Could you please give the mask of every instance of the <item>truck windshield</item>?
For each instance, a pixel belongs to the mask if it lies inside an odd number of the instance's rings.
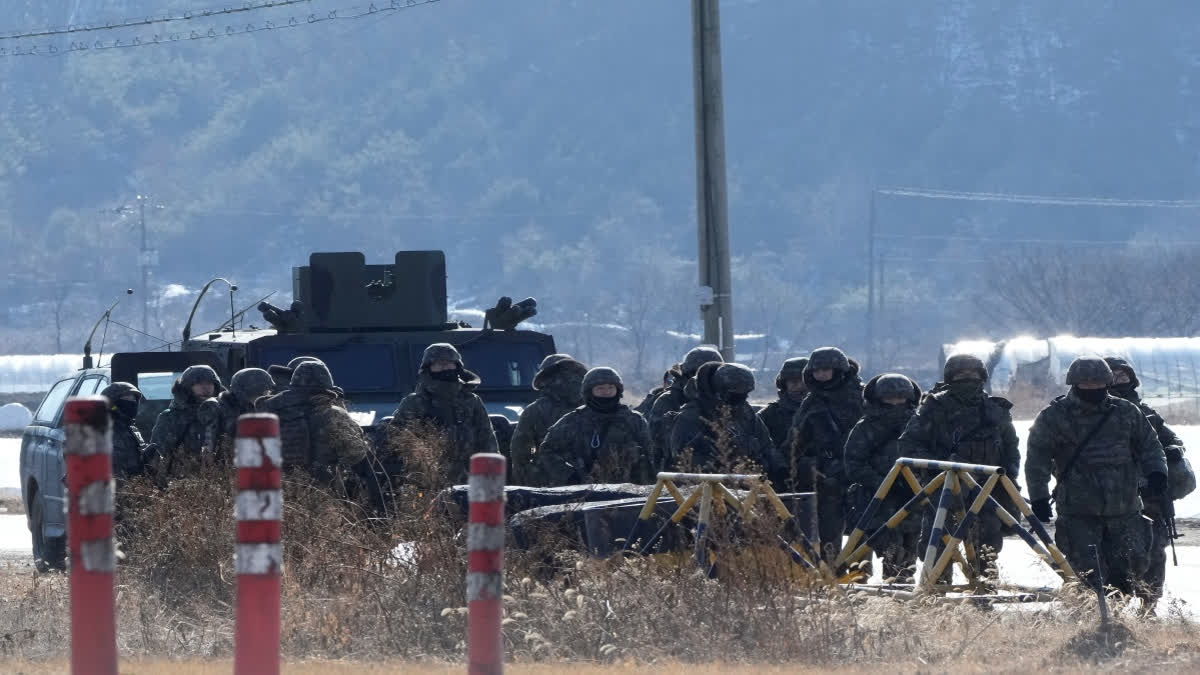
[[[464,343],[459,348],[467,368],[480,376],[482,380],[481,389],[500,388],[519,388],[532,386],[533,377],[544,355],[541,344],[485,339]]]

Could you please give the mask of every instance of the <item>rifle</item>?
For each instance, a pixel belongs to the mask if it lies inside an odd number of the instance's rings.
[[[1107,627],[1109,615],[1105,592],[1105,583],[1101,569],[1101,561],[1097,545],[1093,544],[1089,546],[1092,550],[1096,565],[1096,575],[1098,583],[1095,588],[1098,601],[1101,623],[1101,627]]]
[[[1161,517],[1167,533],[1166,535],[1171,547],[1173,566],[1178,566],[1178,563],[1175,546],[1175,539],[1182,537],[1178,532],[1175,520],[1175,511],[1172,498],[1170,494],[1164,494],[1160,505]]]

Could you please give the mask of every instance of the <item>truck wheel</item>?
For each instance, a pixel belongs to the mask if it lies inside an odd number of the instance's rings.
[[[45,510],[45,500],[35,493],[31,510],[32,538],[32,545],[36,568],[41,572],[65,569],[66,547],[65,537],[47,538],[44,534]]]

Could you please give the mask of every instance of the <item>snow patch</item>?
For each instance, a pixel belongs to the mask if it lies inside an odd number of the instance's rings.
[[[11,403],[0,407],[0,431],[21,431],[32,422],[32,413],[23,405],[19,403]]]

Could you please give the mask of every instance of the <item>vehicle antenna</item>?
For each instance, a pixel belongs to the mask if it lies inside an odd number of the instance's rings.
[[[107,332],[107,323],[111,316],[112,312],[119,303],[122,298],[118,297],[96,322],[93,327],[84,346],[83,365],[83,369],[89,369],[94,367],[94,362],[91,354],[92,346],[92,340],[101,323],[105,323],[105,337]],[[126,295],[133,295],[133,289],[126,289]],[[102,338],[100,356],[102,356],[104,336]]]
[[[231,296],[237,287],[227,279],[218,277],[207,282],[202,288],[192,308],[182,333],[183,338],[182,342],[185,343],[191,338],[191,325],[200,302],[211,286],[218,281],[226,283],[231,289]]]

